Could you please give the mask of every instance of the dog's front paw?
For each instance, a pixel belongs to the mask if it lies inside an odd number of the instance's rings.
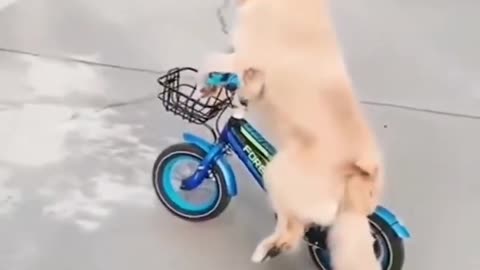
[[[241,93],[242,97],[248,100],[260,99],[264,91],[264,86],[265,80],[261,71],[253,68],[247,68],[243,73],[243,80],[244,84]]]
[[[245,70],[243,76],[243,80],[247,83],[254,81],[257,76],[258,72],[257,70],[252,68],[249,68]]]
[[[244,70],[243,77],[244,82],[247,84],[251,83],[255,83],[259,85],[263,84],[265,79],[264,77],[264,73],[261,71],[257,69],[253,68],[246,68],[248,69]]]

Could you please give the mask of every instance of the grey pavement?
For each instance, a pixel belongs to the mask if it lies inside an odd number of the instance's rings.
[[[173,217],[158,202],[151,187],[151,168],[156,155],[166,146],[180,139],[184,130],[194,131],[209,136],[203,128],[189,125],[164,112],[155,97],[157,76],[170,67],[197,64],[205,52],[225,47],[226,38],[222,30],[227,30],[232,16],[231,3],[218,0],[151,1],[103,0],[0,0],[0,240],[0,270],[153,269],[187,270],[192,269],[315,269],[304,249],[297,255],[285,256],[261,265],[250,264],[249,258],[258,240],[272,229],[273,219],[264,195],[236,161],[240,194],[219,219],[200,224],[192,224]],[[480,1],[451,1],[335,0],[333,4],[334,17],[354,81],[386,153],[388,183],[385,204],[396,212],[410,229],[413,237],[407,244],[405,270],[452,269],[478,270],[479,217],[478,176],[480,125],[480,36],[477,28]]]

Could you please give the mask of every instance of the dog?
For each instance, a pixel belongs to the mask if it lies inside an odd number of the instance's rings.
[[[228,71],[243,74],[244,84],[238,94],[252,101],[253,106],[266,123],[273,123],[269,127],[277,141],[277,153],[264,170],[264,181],[273,210],[278,214],[274,232],[259,243],[252,255],[251,260],[258,263],[273,257],[282,252],[297,250],[306,229],[312,224],[331,227],[327,241],[332,255],[332,265],[335,270],[376,270],[381,269],[373,250],[373,242],[367,216],[373,213],[380,200],[383,187],[383,166],[382,155],[373,133],[355,95],[328,11],[328,3],[324,0],[238,0],[238,16],[231,38],[235,52],[223,54],[220,58]]]
[[[285,142],[284,146],[266,167],[264,176],[266,185],[273,207],[277,214],[277,224],[274,233],[262,241],[257,247],[252,257],[252,261],[259,262],[275,256],[283,251],[296,250],[307,228],[312,224],[319,224],[325,226],[332,226],[328,235],[328,243],[332,256],[333,269],[349,270],[364,269],[379,270],[380,266],[373,251],[373,239],[370,234],[370,229],[367,216],[374,212],[380,200],[380,194],[383,188],[383,178],[379,156],[368,156],[350,161],[341,158],[337,159],[325,155],[336,154],[323,145],[317,150],[314,142],[308,141],[306,137],[302,137],[302,130],[292,130],[289,134],[283,134],[285,139],[292,136],[295,140]],[[241,91],[251,91],[249,95],[256,92],[258,96],[250,96],[250,99],[256,101],[270,89],[263,86],[259,88],[259,80],[263,80],[263,76],[254,74],[258,71],[247,69],[244,73],[243,77],[245,84]]]

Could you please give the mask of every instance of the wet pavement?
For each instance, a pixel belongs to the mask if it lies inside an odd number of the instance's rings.
[[[274,220],[263,194],[238,162],[232,161],[238,172],[240,194],[221,217],[210,222],[191,224],[175,218],[160,205],[151,186],[151,171],[154,159],[163,148],[179,140],[186,129],[208,136],[208,131],[185,123],[164,111],[156,97],[156,78],[170,67],[197,64],[205,52],[226,47],[226,31],[232,16],[231,3],[216,0],[184,1],[69,0],[0,0],[0,239],[0,270],[153,269],[315,269],[304,249],[297,255],[279,257],[262,265],[251,264],[249,258],[258,240],[271,230]],[[366,109],[386,153],[388,183],[385,205],[394,210],[411,230],[413,238],[406,243],[407,253],[405,269],[479,269],[476,248],[480,238],[476,228],[480,227],[477,170],[480,130],[480,39],[478,33],[476,12],[480,7],[480,3],[438,1],[434,4],[420,1],[352,1],[338,0],[332,6],[350,69]]]

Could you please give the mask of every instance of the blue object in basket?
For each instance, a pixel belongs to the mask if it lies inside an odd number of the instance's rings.
[[[207,83],[206,81],[207,86],[212,87],[223,87],[228,90],[233,92],[239,88],[240,88],[241,81],[238,75],[234,73],[228,72],[211,72],[208,74]]]

